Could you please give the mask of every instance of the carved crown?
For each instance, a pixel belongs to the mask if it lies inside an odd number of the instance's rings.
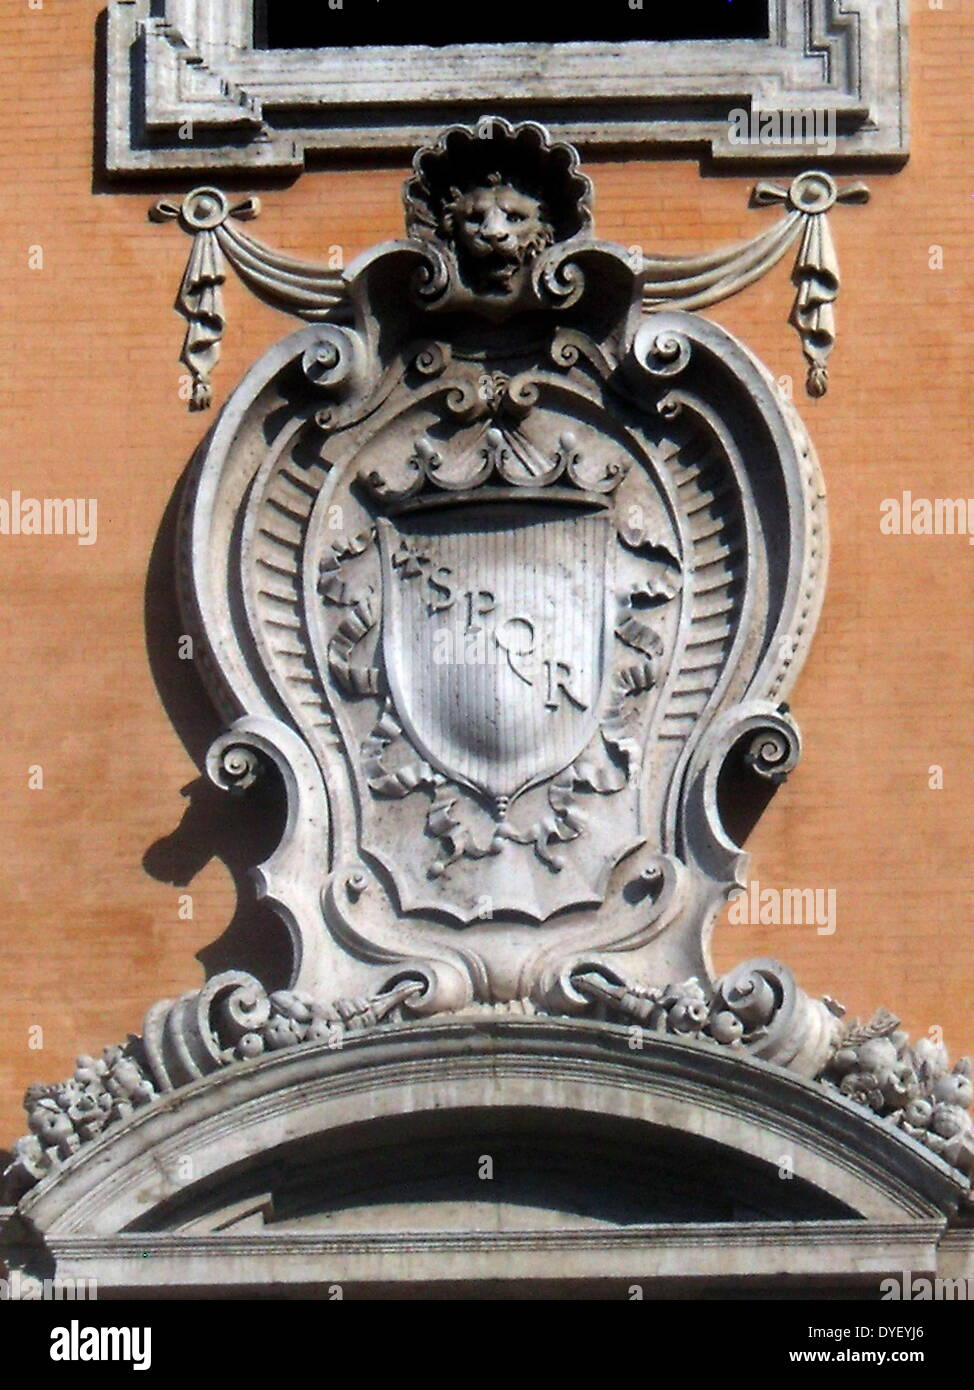
[[[477,493],[477,500],[487,503],[537,498],[538,494],[579,505],[605,505],[608,496],[619,486],[629,467],[629,460],[588,458],[572,432],[563,432],[551,456],[544,454],[514,426],[484,425],[473,444],[452,455],[424,434],[417,438],[406,464],[359,474],[360,481],[385,510],[401,512],[443,503],[449,495]]]

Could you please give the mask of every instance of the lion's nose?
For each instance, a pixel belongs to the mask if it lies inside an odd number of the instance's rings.
[[[508,239],[510,234],[505,218],[498,210],[492,209],[485,218],[481,229],[483,237],[492,244],[499,245]]]

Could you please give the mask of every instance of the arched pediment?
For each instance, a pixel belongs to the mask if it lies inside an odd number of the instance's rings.
[[[121,1290],[162,1282],[194,1289],[243,1287],[251,1280],[304,1294],[328,1282],[536,1280],[675,1272],[677,1262],[690,1280],[767,1275],[785,1240],[791,1273],[850,1275],[929,1252],[962,1195],[963,1179],[947,1165],[885,1122],[836,1094],[768,1063],[670,1037],[647,1035],[633,1051],[630,1030],[606,1023],[486,1014],[379,1029],[337,1047],[308,1045],[221,1070],[145,1108],[75,1155],[22,1200],[18,1214],[36,1249],[77,1274],[97,1266],[102,1283]]]

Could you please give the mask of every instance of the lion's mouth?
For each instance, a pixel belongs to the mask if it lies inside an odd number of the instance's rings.
[[[509,284],[514,277],[520,267],[520,259],[515,253],[492,250],[478,260],[478,274],[485,281],[492,283]]]

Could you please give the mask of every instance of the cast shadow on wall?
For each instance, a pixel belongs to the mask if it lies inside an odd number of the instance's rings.
[[[236,796],[215,788],[202,771],[207,749],[223,728],[192,660],[180,657],[181,638],[186,634],[176,595],[175,560],[178,515],[190,468],[186,469],[173,491],[159,527],[148,566],[144,599],[144,620],[147,652],[154,683],[171,723],[201,775],[181,789],[173,788],[173,799],[179,793],[188,800],[178,824],[146,849],[142,865],[153,880],[186,889],[213,858],[220,859],[233,879],[237,897],[236,910],[221,936],[197,954],[208,977],[230,968],[250,971],[269,989],[284,988],[290,981],[293,954],[288,931],[270,904],[260,901],[249,870],[270,856],[282,836],[286,813],[283,785],[275,772],[263,777],[246,795]]]

